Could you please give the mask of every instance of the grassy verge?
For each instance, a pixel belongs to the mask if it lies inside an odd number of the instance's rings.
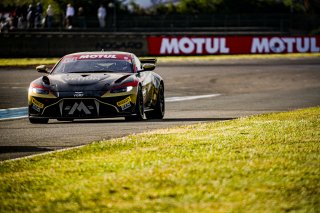
[[[154,131],[106,141],[97,142],[81,148],[13,161],[1,162],[0,167],[0,212],[76,212],[83,211],[106,212],[261,212],[285,212],[289,211],[308,212],[317,212],[320,208],[320,107],[290,112],[270,114],[238,119],[230,121],[192,125]]]
[[[56,58],[0,58],[0,67],[18,67],[31,66],[35,66],[43,64],[48,65],[54,64],[60,59]]]
[[[315,57],[320,57],[320,53],[294,53],[290,54],[256,54],[248,55],[250,54],[236,55],[216,55],[194,56],[163,56],[157,57],[159,62],[162,63],[167,63],[184,62],[188,63],[198,61],[213,61],[228,60],[232,60],[253,59],[294,59],[298,58]]]
[[[296,54],[271,54],[267,55],[267,54],[243,55],[220,55],[198,56],[161,56],[157,57],[158,59],[158,63],[167,63],[186,62],[188,63],[196,61],[208,61],[223,60],[227,60],[234,59],[232,60],[251,59],[268,59],[291,58],[315,57],[320,57],[320,53],[300,53]],[[16,58],[12,59],[8,58],[0,58],[0,67],[13,67],[34,66],[42,64],[49,65],[55,64],[59,59],[57,58],[22,58],[20,59]]]

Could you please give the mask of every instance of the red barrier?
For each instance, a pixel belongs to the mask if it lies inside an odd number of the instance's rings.
[[[290,53],[316,53],[320,52],[320,36],[217,36],[219,37],[211,36],[151,36],[147,38],[149,54],[152,55],[204,55],[227,54],[255,54]]]

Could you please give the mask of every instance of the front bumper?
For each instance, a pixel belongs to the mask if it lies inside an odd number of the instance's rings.
[[[29,117],[38,117],[56,119],[62,118],[77,119],[95,118],[114,117],[120,117],[133,115],[135,110],[136,95],[132,94],[126,94],[122,95],[113,97],[103,97],[99,98],[95,97],[87,97],[75,98],[71,97],[59,98],[49,98],[29,96]]]

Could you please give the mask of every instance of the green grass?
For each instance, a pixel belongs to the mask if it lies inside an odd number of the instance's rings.
[[[255,60],[256,59],[292,59],[310,57],[320,57],[320,53],[293,53],[289,54],[256,54],[228,55],[218,55],[186,56],[163,56],[157,57],[159,63],[184,62],[191,63],[189,62],[206,61],[211,61],[230,60],[234,60],[251,59]]]
[[[35,66],[44,64],[47,65],[55,64],[59,59],[57,58],[0,58],[0,67],[16,67],[31,66]]]
[[[80,148],[22,159],[0,163],[0,212],[140,212],[318,212],[320,208],[320,106],[291,112],[267,114],[228,121],[191,125],[153,131],[112,140],[97,142]]]
[[[235,59],[233,60],[250,59],[271,59],[288,58],[292,59],[296,58],[309,57],[320,57],[320,53],[297,53],[295,54],[266,54],[244,55],[218,55],[196,56],[161,56],[157,57],[159,64],[164,63],[187,62],[187,63],[191,62],[200,61],[207,61],[226,60]],[[0,58],[0,67],[12,67],[19,66],[17,67],[30,66],[35,66],[43,64],[48,65],[52,65],[56,63],[60,58]]]

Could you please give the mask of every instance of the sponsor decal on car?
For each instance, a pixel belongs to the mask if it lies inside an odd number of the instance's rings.
[[[117,101],[117,106],[121,107],[122,110],[128,109],[131,105],[131,99],[129,95],[128,97],[118,102]]]
[[[100,78],[95,76],[89,76],[85,77],[77,76],[70,76],[63,78],[67,81],[78,81],[82,82],[91,81],[100,81]]]
[[[43,104],[35,99],[36,98],[32,98],[32,102],[34,106],[38,106],[37,107],[42,109],[44,106],[44,104]]]
[[[76,61],[78,59],[75,57],[65,57],[62,62],[63,63],[68,63]]]
[[[131,56],[128,54],[102,54],[104,53],[99,54],[81,53],[83,54],[78,54],[74,55],[66,56],[63,58],[62,63],[66,63],[73,62],[79,60],[99,60],[99,59],[103,60],[107,59],[126,60],[130,60],[131,62]]]
[[[115,59],[117,58],[116,55],[112,54],[96,54],[98,55],[92,54],[88,54],[84,55],[81,55],[78,59],[78,60],[85,59],[111,59],[109,58]]]
[[[41,110],[39,107],[33,104],[32,107],[32,108],[38,112],[42,111]]]
[[[83,97],[84,96],[83,92],[75,92],[74,95],[74,97]]]

